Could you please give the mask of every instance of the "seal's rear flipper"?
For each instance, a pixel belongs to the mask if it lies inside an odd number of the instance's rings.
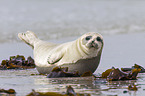
[[[38,39],[35,33],[30,31],[25,32],[27,33],[19,33],[18,36],[20,39],[33,48],[34,48],[34,44]]]

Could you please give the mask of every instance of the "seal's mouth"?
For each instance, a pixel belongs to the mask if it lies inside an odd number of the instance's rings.
[[[96,49],[98,49],[98,44],[94,43],[91,43],[91,47],[90,45],[91,49],[92,47]]]

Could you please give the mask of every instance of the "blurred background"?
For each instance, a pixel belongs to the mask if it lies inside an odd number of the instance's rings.
[[[137,33],[145,31],[145,1],[129,0],[122,0],[118,1],[114,0],[63,0],[13,0],[9,1],[5,0],[0,0],[0,43],[11,42],[16,42],[21,41],[17,38],[17,34],[20,32],[24,32],[28,30],[30,30],[36,33],[41,39],[48,40],[55,40],[63,38],[76,37],[77,37],[87,32],[93,31],[101,33],[103,35],[125,34],[128,34],[137,32]]]

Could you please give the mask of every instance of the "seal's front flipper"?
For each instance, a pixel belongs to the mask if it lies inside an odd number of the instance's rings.
[[[63,55],[62,52],[58,52],[54,54],[52,54],[48,57],[47,62],[50,64],[54,64],[58,62],[62,59]]]

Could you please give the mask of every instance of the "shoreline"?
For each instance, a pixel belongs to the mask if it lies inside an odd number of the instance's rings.
[[[118,68],[125,67],[130,67],[134,65],[136,63],[144,67],[143,65],[145,61],[144,59],[145,55],[145,46],[143,40],[144,42],[145,37],[145,33],[135,33],[131,34],[122,34],[106,36],[102,36],[104,37],[104,46],[100,63],[98,69],[94,72],[96,73],[100,73],[103,71],[112,67]],[[23,55],[26,57],[31,56],[33,59],[33,52],[32,48],[27,45],[23,42],[19,43],[19,42],[17,43],[4,43],[0,44],[0,49],[1,47],[0,54],[1,52],[0,59],[1,61],[7,59],[9,59],[10,56]],[[52,40],[48,42],[51,42],[59,43],[71,41],[76,39],[78,37],[74,37],[72,38],[66,38],[58,40]]]
[[[83,93],[88,92],[93,95],[93,94],[98,95],[98,94],[102,96],[107,95],[108,95],[129,96],[135,94],[137,95],[145,93],[144,91],[145,87],[144,88],[145,79],[145,75],[144,73],[140,73],[137,80],[118,81],[114,81],[110,82],[101,80],[90,80],[89,77],[85,78],[80,78],[76,79],[76,78],[51,79],[41,75],[31,76],[31,74],[36,74],[38,73],[36,69],[31,69],[27,70],[12,70],[6,71],[8,70],[1,70],[0,87],[6,89],[10,89],[10,88],[14,89],[17,93],[16,95],[21,96],[19,95],[23,96],[31,92],[32,89],[42,92],[47,92],[48,90],[51,92],[64,92],[64,87],[65,89],[67,85],[72,85],[77,92],[81,92]],[[130,67],[134,65],[134,63],[137,63],[143,67],[144,59],[145,45],[143,45],[144,37],[145,37],[145,33],[141,33],[137,34],[124,34],[109,36],[104,36],[105,45],[103,51],[101,61],[99,66],[97,70],[96,70],[94,74],[96,74],[101,73],[110,68],[113,66],[116,68],[127,67],[131,68]],[[24,55],[25,57],[32,56],[33,58],[33,52],[31,48],[29,46],[22,42],[23,43],[8,43],[0,44],[1,51],[0,59],[2,62],[2,59],[7,59],[11,56],[14,55]],[[138,91],[128,91],[127,87],[128,85],[129,84],[136,84],[138,88]],[[65,41],[61,40],[57,43],[68,41],[70,41],[70,37],[69,39],[64,39]],[[122,92],[127,91],[127,94]],[[112,88],[117,88],[115,89],[110,89]]]

